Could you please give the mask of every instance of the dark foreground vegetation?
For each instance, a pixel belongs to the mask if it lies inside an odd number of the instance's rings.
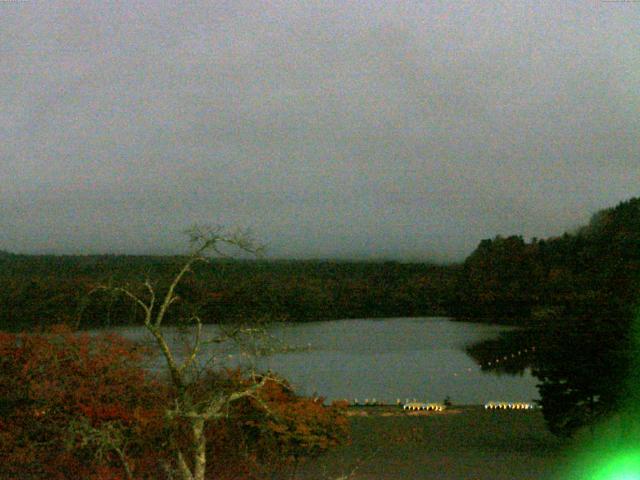
[[[247,321],[224,327],[212,338],[202,339],[202,321],[198,312],[177,309],[191,336],[178,348],[170,346],[165,336],[164,323],[181,299],[177,290],[195,265],[208,262],[207,253],[225,245],[247,253],[255,253],[258,249],[250,237],[218,228],[194,227],[189,233],[193,250],[183,261],[166,286],[160,287],[147,278],[143,284],[145,294],[139,294],[133,287],[100,285],[95,289],[124,296],[143,313],[142,325],[155,340],[153,348],[162,355],[165,365],[164,374],[153,375],[143,369],[140,348],[116,336],[104,334],[93,337],[64,325],[22,334],[0,333],[0,477],[11,479],[38,479],[43,478],[205,480],[211,478],[248,479],[275,478],[295,472],[300,463],[344,441],[348,433],[344,403],[325,406],[322,398],[305,398],[296,396],[285,379],[272,372],[259,372],[250,367],[234,371],[210,366],[213,359],[201,356],[204,342],[251,344],[257,339],[259,325]]]

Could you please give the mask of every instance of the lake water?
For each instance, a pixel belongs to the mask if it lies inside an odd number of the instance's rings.
[[[537,381],[528,370],[517,376],[482,372],[479,366],[465,352],[465,346],[479,341],[496,337],[505,327],[453,321],[447,318],[419,318],[358,319],[319,322],[276,324],[270,327],[271,344],[284,345],[293,350],[285,352],[277,348],[271,353],[261,356],[256,360],[232,346],[210,345],[201,354],[202,358],[215,358],[216,366],[230,366],[254,364],[260,369],[271,369],[288,379],[299,393],[320,395],[330,400],[337,399],[375,399],[390,402],[415,398],[421,401],[442,401],[448,395],[455,404],[476,404],[490,401],[530,401],[539,397],[535,386]],[[153,339],[142,327],[116,329],[126,337],[152,344]],[[189,338],[169,329],[173,347]],[[203,330],[205,337],[217,334],[217,327],[208,324]],[[161,359],[156,359],[155,368],[162,368]]]

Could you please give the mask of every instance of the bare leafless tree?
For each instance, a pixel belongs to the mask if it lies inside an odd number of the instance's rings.
[[[251,373],[249,382],[233,391],[213,388],[207,391],[205,395],[191,395],[190,388],[197,377],[192,374],[197,369],[203,345],[208,342],[219,343],[253,331],[246,328],[221,329],[216,338],[204,339],[202,329],[203,321],[197,313],[191,314],[187,321],[193,330],[193,341],[183,359],[175,353],[167,339],[164,322],[168,312],[178,299],[176,288],[197,262],[209,262],[211,255],[228,257],[230,248],[240,252],[259,256],[263,250],[246,231],[228,231],[221,227],[207,227],[197,226],[187,231],[192,247],[191,253],[185,258],[181,268],[172,280],[164,294],[160,296],[149,279],[144,281],[145,294],[126,287],[110,288],[124,295],[137,304],[144,314],[144,327],[151,333],[164,360],[175,396],[171,406],[166,413],[166,418],[173,422],[177,421],[186,426],[190,440],[185,447],[174,438],[171,444],[174,451],[177,468],[174,475],[181,480],[204,480],[207,465],[205,428],[208,422],[225,417],[232,403],[250,396],[266,408],[257,394],[268,381],[281,381],[273,375]]]

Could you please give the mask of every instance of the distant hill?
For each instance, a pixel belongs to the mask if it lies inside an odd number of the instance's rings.
[[[481,241],[475,251],[465,260],[457,283],[454,313],[468,318],[515,323],[531,321],[551,309],[558,314],[574,313],[598,306],[599,310],[605,309],[612,315],[627,315],[638,298],[638,281],[640,277],[640,198],[633,198],[614,207],[596,213],[589,224],[571,234],[567,233],[560,237],[525,242],[521,236],[497,237]]]
[[[179,322],[181,317],[196,312],[208,323],[260,317],[282,320],[300,321],[392,316],[446,315],[455,282],[456,268],[422,263],[323,261],[215,260],[209,265],[201,264],[179,286],[181,301],[168,321]],[[16,329],[21,327],[64,322],[85,327],[89,326],[135,324],[141,321],[140,314],[126,298],[95,290],[96,285],[129,285],[132,289],[140,288],[145,278],[152,279],[162,290],[181,267],[184,257],[105,255],[75,256],[34,255],[9,255],[0,256],[0,329]]]

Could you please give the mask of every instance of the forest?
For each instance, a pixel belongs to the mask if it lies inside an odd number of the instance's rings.
[[[197,309],[205,323],[222,323],[244,318],[267,317],[272,320],[301,321],[372,317],[447,315],[458,267],[394,262],[358,262],[319,260],[232,260],[214,259],[211,263],[198,265],[179,287],[181,309]],[[147,277],[162,285],[167,283],[184,258],[180,256],[168,257],[109,255],[89,256],[16,255],[4,252],[0,254],[0,329],[9,330],[52,324],[67,323],[85,328],[140,323],[139,314],[127,299],[95,288],[102,285],[141,285]],[[170,322],[181,318],[180,309],[176,311]]]
[[[444,315],[481,322],[533,326],[542,322],[548,326],[552,318],[574,317],[594,313],[616,319],[629,317],[635,301],[640,263],[640,199],[635,198],[595,214],[588,225],[558,237],[525,241],[520,235],[482,240],[462,264],[442,265],[423,263],[310,260],[239,260],[217,259],[199,266],[179,287],[182,308],[197,309],[205,322],[220,323],[248,317],[268,317],[275,320],[300,321],[371,317],[428,316]],[[62,323],[85,327],[139,324],[138,311],[123,297],[95,288],[101,285],[140,285],[147,278],[165,285],[184,257],[176,256],[88,255],[84,256],[20,255],[0,251],[0,329],[8,330]]]
[[[471,347],[469,351],[485,369],[515,373],[529,367],[540,382],[538,386],[544,415],[551,430],[559,435],[571,435],[582,426],[591,424],[618,411],[637,397],[637,387],[630,379],[637,378],[634,354],[637,350],[636,321],[639,296],[640,264],[640,199],[634,198],[594,214],[588,225],[560,237],[527,242],[516,236],[482,241],[474,252],[464,261],[456,286],[457,301],[451,315],[487,322],[500,321],[525,328],[504,335],[501,340],[485,342]],[[529,354],[511,359],[514,353],[525,349]],[[504,360],[500,363],[490,362],[496,358]]]

